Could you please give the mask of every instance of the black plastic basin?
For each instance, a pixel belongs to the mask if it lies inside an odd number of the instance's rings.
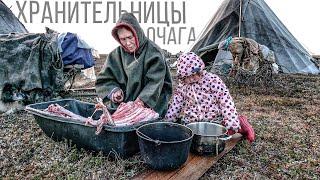
[[[86,125],[79,121],[47,114],[43,113],[42,110],[46,109],[51,104],[56,103],[77,114],[84,117],[90,117],[95,109],[95,104],[80,101],[72,99],[61,100],[32,104],[26,107],[26,111],[33,114],[37,123],[47,136],[55,140],[60,141],[64,139],[68,140],[78,148],[82,148],[98,152],[100,151],[107,155],[110,154],[109,158],[117,155],[123,158],[130,157],[139,151],[138,138],[135,131],[140,126],[147,123],[146,122],[140,123],[130,126],[120,127],[116,127],[105,125],[99,135],[95,135],[96,127],[90,125]],[[92,119],[97,119],[101,116],[98,111]],[[151,122],[157,121],[155,119]]]

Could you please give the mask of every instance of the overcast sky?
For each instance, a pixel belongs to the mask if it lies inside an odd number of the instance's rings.
[[[140,1],[143,9],[143,3],[147,3],[148,7],[151,1],[155,3],[160,2],[161,11],[161,15],[164,14],[163,7],[166,1],[170,10],[172,2],[176,10],[182,10],[183,1],[185,4],[185,23],[181,21],[179,24],[171,24],[167,26],[164,24],[140,23],[145,30],[149,28],[156,30],[159,29],[160,35],[166,34],[165,44],[161,38],[155,39],[157,44],[173,53],[186,50],[192,43],[187,41],[199,35],[202,29],[214,14],[223,0],[199,0],[149,1],[148,0],[142,1],[133,0],[129,1],[122,1],[122,8],[132,7],[130,5],[132,1],[137,6]],[[320,25],[319,21],[320,13],[320,0],[265,0],[266,2],[289,30],[311,54],[320,54]],[[33,23],[30,23],[30,0],[17,0],[21,6],[26,3],[23,11],[26,17],[27,23],[20,15],[20,20],[30,32],[44,32],[44,27],[49,27],[60,32],[71,32],[76,33],[82,37],[87,43],[96,49],[101,53],[107,53],[119,45],[112,38],[110,31],[115,24],[111,22],[105,23],[92,23],[92,6],[88,10],[88,23],[84,23],[84,18],[80,18],[79,23],[50,23],[48,18],[42,23],[41,21],[43,17],[45,2],[44,0],[38,1],[39,7],[39,12],[33,16]],[[97,3],[96,10],[103,12],[96,15],[97,20],[103,20],[105,11],[105,6],[106,2],[118,2],[118,0],[112,1],[105,1],[101,4]],[[16,16],[20,13],[16,1],[10,0],[3,0],[6,5],[10,7]],[[53,19],[54,17],[54,1],[50,1],[50,7]],[[88,1],[70,0],[64,2],[86,2]],[[179,27],[181,31],[180,43],[179,38]],[[58,0],[59,5],[61,5],[62,0]],[[35,3],[32,4],[35,12]],[[48,9],[45,12],[48,17]],[[62,15],[58,21],[62,21]],[[171,38],[175,36],[175,41]],[[94,1],[99,3],[99,0]],[[160,17],[163,19],[164,15]]]

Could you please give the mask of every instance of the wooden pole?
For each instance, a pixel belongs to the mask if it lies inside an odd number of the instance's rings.
[[[241,37],[241,28],[242,14],[242,0],[240,0],[240,5],[239,18],[239,32],[238,30],[239,34],[238,32],[238,37]]]

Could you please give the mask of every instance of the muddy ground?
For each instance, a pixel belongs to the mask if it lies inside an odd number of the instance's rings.
[[[276,78],[276,83],[271,86],[249,87],[228,84],[239,113],[247,115],[256,132],[256,140],[251,144],[244,140],[220,160],[203,175],[200,179],[320,179],[320,173],[320,99],[320,76],[294,75],[281,75]],[[79,150],[65,142],[56,142],[46,136],[39,127],[31,114],[20,112],[0,118],[0,179],[127,179],[139,173],[147,168],[144,164],[139,154],[126,160],[120,159],[110,161],[106,155],[98,154],[83,150]],[[92,97],[74,97],[78,99],[92,102]]]

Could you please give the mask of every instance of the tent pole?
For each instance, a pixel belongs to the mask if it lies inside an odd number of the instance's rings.
[[[239,28],[238,37],[241,37],[241,26],[242,12],[242,0],[240,0],[240,6],[239,19]]]

